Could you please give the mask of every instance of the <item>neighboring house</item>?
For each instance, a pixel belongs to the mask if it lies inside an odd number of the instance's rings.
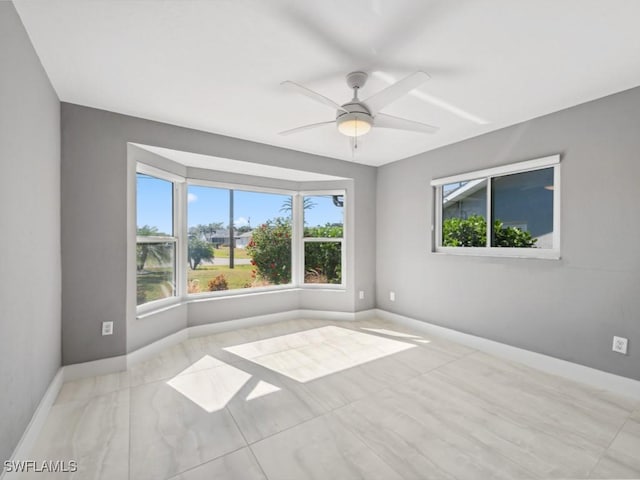
[[[230,241],[229,230],[227,229],[223,229],[217,230],[211,233],[207,232],[206,235],[207,239],[217,248],[222,245],[229,245]]]
[[[230,237],[228,228],[223,230],[218,230],[211,233],[205,233],[205,239],[211,243],[217,248],[223,245],[229,245],[230,241],[229,240]],[[234,242],[236,248],[244,248],[248,244],[251,239],[252,233],[248,232],[241,234],[234,232]]]
[[[528,231],[537,240],[536,247],[543,248],[551,248],[553,228],[553,194],[547,185],[553,184],[552,174],[548,171],[541,170],[536,172],[529,172],[526,177],[515,175],[507,175],[493,181],[491,186],[493,218],[501,221],[504,226],[516,227],[524,231]],[[442,202],[443,208],[443,220],[450,218],[467,218],[473,215],[479,215],[486,218],[487,208],[487,179],[483,178],[462,183],[458,185],[452,185],[452,189],[445,189]]]
[[[252,238],[252,232],[250,231],[240,234],[241,235],[235,237],[236,241],[235,245],[236,245],[237,248],[245,248],[251,240]]]
[[[480,179],[461,183],[456,187],[451,190],[445,191],[443,198],[443,220],[450,218],[467,218],[474,215],[479,215],[486,218],[486,209],[487,205],[486,192],[486,179]]]
[[[214,244],[215,249],[221,246],[228,246],[230,243],[230,237],[228,229],[222,229],[220,230],[214,231],[211,233],[206,233],[206,238],[210,243]],[[235,235],[233,239],[237,239],[237,235]]]

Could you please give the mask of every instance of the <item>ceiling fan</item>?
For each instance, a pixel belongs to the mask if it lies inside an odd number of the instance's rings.
[[[323,95],[292,81],[283,81],[281,85],[336,110],[336,120],[327,121],[298,127],[280,132],[281,135],[287,135],[325,126],[335,124],[339,132],[349,137],[359,137],[366,134],[373,128],[386,128],[419,132],[424,133],[434,133],[438,131],[438,127],[381,113],[382,109],[419,86],[430,78],[428,74],[418,71],[363,100],[358,99],[358,92],[365,84],[368,77],[367,73],[360,71],[350,72],[346,77],[347,84],[353,91],[353,98],[348,102],[341,105]]]

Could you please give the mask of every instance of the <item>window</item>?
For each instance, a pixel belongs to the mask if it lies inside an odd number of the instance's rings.
[[[254,289],[269,290],[296,287],[312,288],[318,286],[344,289],[345,253],[344,190],[322,190],[308,193],[217,182],[203,179],[187,178],[141,163],[136,164],[136,223],[137,227],[136,244],[137,312],[143,314],[187,299],[238,294]]]
[[[139,171],[136,177],[137,188],[136,271],[137,297],[136,305],[140,305],[176,296],[176,264],[177,238],[175,234],[174,202],[176,190],[174,182]]]
[[[559,258],[559,217],[560,185],[559,154],[521,163],[434,180],[431,183],[435,190],[436,205],[435,250],[440,252]]]
[[[188,231],[187,289],[189,294],[198,294],[210,292],[291,284],[292,265],[292,195],[221,188],[193,184],[188,186]]]
[[[303,248],[304,284],[343,284],[344,212],[344,191],[329,195],[304,195],[302,199],[303,211]]]

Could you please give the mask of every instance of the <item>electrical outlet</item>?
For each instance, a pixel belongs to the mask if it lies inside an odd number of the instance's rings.
[[[363,291],[359,291],[359,299],[362,300],[365,298],[365,292]]]
[[[391,291],[389,293],[389,297],[390,301],[395,302],[395,292]]]
[[[613,339],[613,344],[612,351],[627,355],[628,340],[627,338],[614,336]]]
[[[107,322],[103,322],[102,325],[102,334],[103,336],[108,335],[112,335],[113,333],[113,323],[114,322],[111,321]]]

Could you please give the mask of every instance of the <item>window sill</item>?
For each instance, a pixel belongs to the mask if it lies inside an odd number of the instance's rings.
[[[339,291],[346,292],[346,287],[341,284],[323,284],[307,283],[309,284],[304,284],[297,288],[301,290],[318,290],[335,291]]]
[[[155,302],[148,304],[142,305],[142,308],[138,307],[136,313],[136,319],[142,319],[167,311],[171,310],[185,304],[184,299],[177,297],[173,297],[170,299],[166,299]]]
[[[473,247],[438,247],[431,253],[438,254],[461,256],[491,257],[496,258],[540,259],[543,260],[560,260],[561,256],[559,251],[554,249],[536,249],[514,248],[503,248],[495,247],[491,248]]]
[[[167,299],[159,301],[154,305],[145,305],[136,312],[136,319],[141,320],[183,305],[235,298],[243,298],[289,292],[311,290],[316,291],[321,290],[342,293],[346,292],[346,287],[341,285],[321,284],[313,284],[313,285],[272,287],[267,289],[253,289],[253,291],[238,290],[219,292],[211,292],[200,294],[194,294],[173,298],[168,301]]]
[[[184,297],[187,303],[219,299],[223,299],[241,297],[259,296],[282,292],[285,292],[297,290],[299,288],[289,285],[274,286],[258,288],[228,290],[209,292],[205,292],[193,294],[189,294]]]

